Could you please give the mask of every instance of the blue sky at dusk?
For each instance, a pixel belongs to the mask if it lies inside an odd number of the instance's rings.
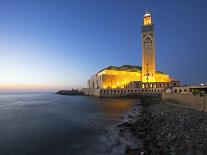
[[[100,0],[0,0],[0,90],[16,90],[20,89],[51,90],[78,88],[85,87],[87,81],[91,75],[107,66],[112,65],[118,66],[126,64],[141,66],[141,26],[143,21],[143,17],[146,9],[151,11],[155,29],[156,64],[156,68],[169,74],[173,77],[179,80],[184,84],[194,83],[207,82],[207,52],[206,48],[207,42],[206,38],[207,32],[207,1],[203,0]]]

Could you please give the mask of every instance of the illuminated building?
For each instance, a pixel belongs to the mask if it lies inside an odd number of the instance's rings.
[[[119,67],[111,66],[108,67],[100,71],[91,77],[92,78],[88,80],[88,88],[91,89],[113,89],[134,88],[167,88],[177,86],[179,86],[179,81],[177,81],[172,78],[167,74],[163,72],[159,71],[156,70],[155,59],[155,52],[154,29],[154,24],[153,24],[151,15],[147,10],[144,16],[143,26],[141,28],[142,36],[142,67],[138,66],[124,65]]]

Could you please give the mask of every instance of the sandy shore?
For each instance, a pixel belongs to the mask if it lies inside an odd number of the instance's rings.
[[[128,119],[125,119],[125,121],[117,126],[119,130],[121,136],[129,136],[138,143],[134,145],[126,145],[125,150],[125,154],[130,155],[138,155],[142,154],[151,155],[203,155],[207,154],[207,114],[203,112],[182,107],[178,107],[170,104],[158,103],[154,103],[153,105],[151,100],[150,102],[151,104],[139,105],[128,115]]]

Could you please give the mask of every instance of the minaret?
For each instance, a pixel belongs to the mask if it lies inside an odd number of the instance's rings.
[[[154,24],[152,23],[152,19],[151,15],[147,10],[144,16],[144,24],[141,29],[142,33],[142,82],[155,82],[155,71],[156,73],[155,64],[155,54],[154,37]]]

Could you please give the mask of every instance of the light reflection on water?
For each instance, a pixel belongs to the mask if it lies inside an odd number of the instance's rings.
[[[120,115],[127,112],[138,101],[134,99],[110,99],[98,98],[83,96],[62,96],[53,94],[41,93],[43,94],[34,93],[28,94],[0,94],[0,154],[16,155],[33,154],[59,155],[66,154],[79,154],[79,150],[90,148],[92,144],[98,140],[98,138],[104,134],[106,129],[111,127],[118,122]]]

